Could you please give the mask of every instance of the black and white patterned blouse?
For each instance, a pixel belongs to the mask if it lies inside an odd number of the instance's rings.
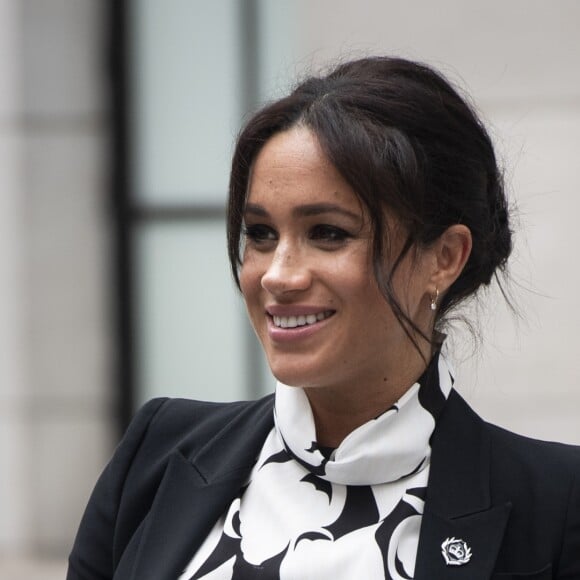
[[[340,579],[365,578],[397,580],[413,578],[430,461],[430,439],[438,416],[452,388],[453,378],[445,358],[438,353],[421,377],[392,408],[355,430],[331,453],[319,448],[316,442],[313,416],[304,390],[277,383],[275,402],[275,425],[265,442],[248,483],[217,523],[178,580],[314,579],[327,578]]]

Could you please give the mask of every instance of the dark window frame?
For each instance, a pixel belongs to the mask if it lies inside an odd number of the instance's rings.
[[[109,39],[107,56],[111,90],[111,121],[112,125],[110,199],[109,207],[114,231],[112,274],[112,294],[115,337],[113,386],[114,390],[114,414],[120,434],[125,430],[134,412],[137,389],[136,317],[135,256],[133,241],[133,229],[143,223],[190,222],[225,219],[225,208],[221,205],[149,205],[138,202],[131,173],[133,148],[132,137],[132,102],[131,69],[134,56],[131,52],[132,8],[136,0],[108,0]],[[244,111],[254,110],[259,101],[259,79],[258,0],[240,0],[240,21],[242,44],[240,56],[243,84],[240,95]],[[259,374],[255,341],[246,341],[248,350],[248,385],[259,384]]]

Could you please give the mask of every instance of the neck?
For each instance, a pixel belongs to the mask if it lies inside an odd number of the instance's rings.
[[[317,440],[320,445],[335,448],[353,431],[365,423],[377,417],[387,410],[401,398],[418,379],[426,368],[425,360],[418,355],[413,361],[400,365],[405,371],[394,376],[386,375],[369,382],[365,381],[365,385],[354,388],[352,382],[348,385],[313,387],[305,389],[313,413],[316,430]]]

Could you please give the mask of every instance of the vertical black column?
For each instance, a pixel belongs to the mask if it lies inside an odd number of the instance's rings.
[[[256,109],[260,100],[260,80],[259,76],[260,66],[259,25],[259,11],[258,0],[241,0],[240,5],[240,16],[239,20],[240,26],[241,51],[239,57],[242,74],[241,75],[241,110],[244,115]],[[246,393],[249,398],[255,398],[261,394],[261,348],[249,324],[246,324],[243,338],[245,347],[245,371]]]
[[[130,206],[131,201],[130,150],[129,108],[130,104],[130,86],[129,21],[131,4],[130,0],[109,0],[108,5],[109,12],[110,36],[108,60],[111,83],[111,123],[112,127],[111,162],[111,199],[110,209],[114,226],[114,239],[112,267],[113,303],[113,318],[116,331],[116,342],[112,349],[114,354],[114,381],[117,423],[120,432],[124,431],[133,411],[134,391],[134,362],[132,278]]]

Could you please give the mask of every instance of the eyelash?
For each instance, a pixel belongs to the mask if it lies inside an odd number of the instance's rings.
[[[323,244],[334,245],[339,245],[344,244],[346,240],[353,237],[350,233],[339,227],[325,224],[318,224],[309,229],[308,233],[309,239]],[[262,245],[277,239],[277,232],[272,228],[264,224],[256,224],[249,226],[245,226],[243,230],[243,234],[246,240],[256,245]]]
[[[266,242],[276,240],[276,235],[274,230],[268,226],[265,225],[257,224],[258,225],[246,226],[243,229],[243,234],[245,238],[255,244],[261,244]]]
[[[310,231],[310,239],[317,240],[326,241],[330,243],[344,243],[347,239],[352,237],[348,232],[341,228],[334,226],[324,224],[320,224],[313,227]]]

